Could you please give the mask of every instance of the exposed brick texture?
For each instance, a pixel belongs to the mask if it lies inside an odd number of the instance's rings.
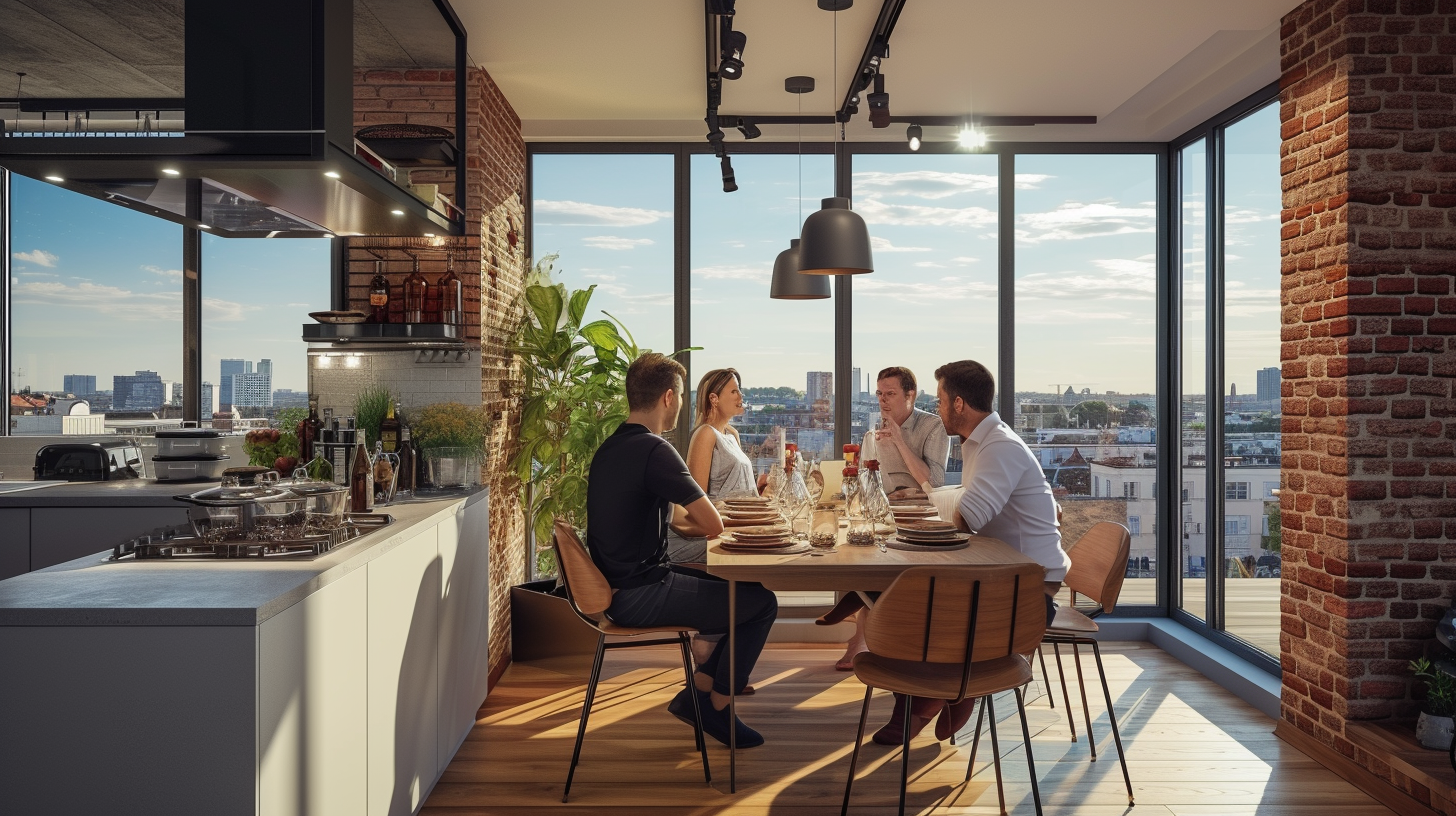
[[[493,671],[510,657],[510,587],[525,580],[526,539],[517,483],[507,467],[517,447],[519,424],[519,370],[505,349],[522,317],[522,292],[526,260],[523,252],[525,151],[518,117],[486,71],[471,68],[467,78],[467,227],[464,236],[438,239],[370,237],[348,239],[348,307],[367,311],[367,289],[377,255],[387,259],[386,274],[397,287],[413,266],[401,249],[420,249],[421,271],[431,281],[445,270],[445,256],[437,248],[449,247],[466,292],[467,340],[480,346],[482,403],[494,418],[483,477],[490,488],[490,664]],[[372,70],[355,76],[355,124],[408,123],[455,127],[454,71]],[[436,184],[453,199],[454,168],[426,168],[411,171],[412,184]]]
[[[1282,223],[1283,578],[1281,651],[1284,719],[1371,770],[1396,787],[1450,814],[1450,802],[1405,777],[1345,737],[1346,721],[1416,715],[1407,661],[1423,651],[1451,598],[1456,571],[1456,392],[1456,322],[1452,282],[1456,263],[1456,0],[1309,0],[1283,18],[1281,95],[1283,204]]]

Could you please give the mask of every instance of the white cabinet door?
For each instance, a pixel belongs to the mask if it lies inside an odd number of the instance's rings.
[[[442,575],[435,527],[420,533],[368,564],[368,813],[373,816],[407,816],[415,811],[437,776],[437,698],[436,647]]]
[[[440,524],[438,545],[443,571],[442,599],[438,648],[439,684],[438,771],[442,772],[475,722],[476,713],[486,696],[489,675],[488,642],[489,581],[488,500],[482,499],[468,505],[462,504],[453,520]]]
[[[366,710],[367,637],[366,632],[368,585],[366,570],[357,570],[330,584],[259,626],[258,809],[259,816],[355,816],[366,812],[367,723]]]

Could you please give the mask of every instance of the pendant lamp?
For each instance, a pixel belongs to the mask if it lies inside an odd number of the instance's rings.
[[[776,259],[772,276],[770,297],[774,299],[804,300],[811,299],[828,299],[831,295],[829,283],[826,277],[800,274],[800,239],[791,239],[789,248],[781,252]]]
[[[862,218],[850,209],[850,200],[846,197],[831,197],[822,200],[822,209],[810,215],[805,221],[801,232],[800,253],[800,273],[804,275],[849,275],[873,272],[873,262],[867,226]]]

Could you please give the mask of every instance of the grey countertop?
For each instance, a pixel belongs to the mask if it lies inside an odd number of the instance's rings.
[[[102,552],[0,582],[0,626],[256,626],[314,592],[388,552],[424,528],[440,523],[460,505],[486,500],[485,488],[440,498],[398,503],[379,509],[397,520],[388,527],[356,539],[314,560],[182,561],[108,561],[114,542],[96,541]],[[177,485],[133,482],[87,484],[133,486],[108,495],[145,496],[160,492],[170,504],[172,495],[182,492]],[[68,485],[26,492],[18,496],[75,489]],[[101,506],[93,489],[85,506]]]
[[[176,482],[158,482],[148,479],[130,479],[102,482],[76,482],[0,493],[0,508],[61,507],[187,507],[172,498],[177,495],[187,494],[218,485],[216,481]]]

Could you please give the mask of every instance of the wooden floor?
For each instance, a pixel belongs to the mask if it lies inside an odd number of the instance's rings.
[[[1225,611],[1225,627],[1227,632],[1276,657],[1279,652],[1281,582],[1279,578],[1229,578],[1224,583]],[[1156,605],[1156,580],[1149,578],[1126,578],[1119,599],[1119,606]],[[1206,583],[1205,579],[1185,578],[1182,584],[1184,596],[1182,607],[1204,620],[1206,612]]]
[[[690,730],[663,710],[683,682],[675,651],[653,648],[609,652],[569,805],[560,802],[589,668],[584,661],[511,666],[482,709],[480,719],[426,802],[427,816],[510,814],[535,816],[571,810],[605,814],[720,814],[818,816],[838,813],[864,687],[852,675],[832,670],[836,648],[770,647],[753,675],[758,694],[741,700],[740,715],[766,735],[766,745],[739,752],[737,795],[727,794],[728,751],[710,740],[713,784],[706,786]],[[1070,743],[1062,702],[1052,711],[1044,695],[1027,706],[1044,812],[1050,816],[1372,816],[1391,812],[1271,734],[1274,722],[1165,653],[1147,644],[1118,643],[1103,649],[1138,804],[1130,810],[1090,659],[1088,675],[1099,761],[1090,764],[1074,683],[1072,689],[1080,742]],[[923,735],[912,743],[908,814],[996,814],[997,794],[984,740],[971,783],[963,783],[970,740],[956,748]],[[850,813],[894,813],[900,752],[865,741]],[[1009,696],[997,702],[1008,808],[1014,814],[1034,813],[1014,702]],[[877,694],[869,716],[874,729],[888,717],[890,698]]]

